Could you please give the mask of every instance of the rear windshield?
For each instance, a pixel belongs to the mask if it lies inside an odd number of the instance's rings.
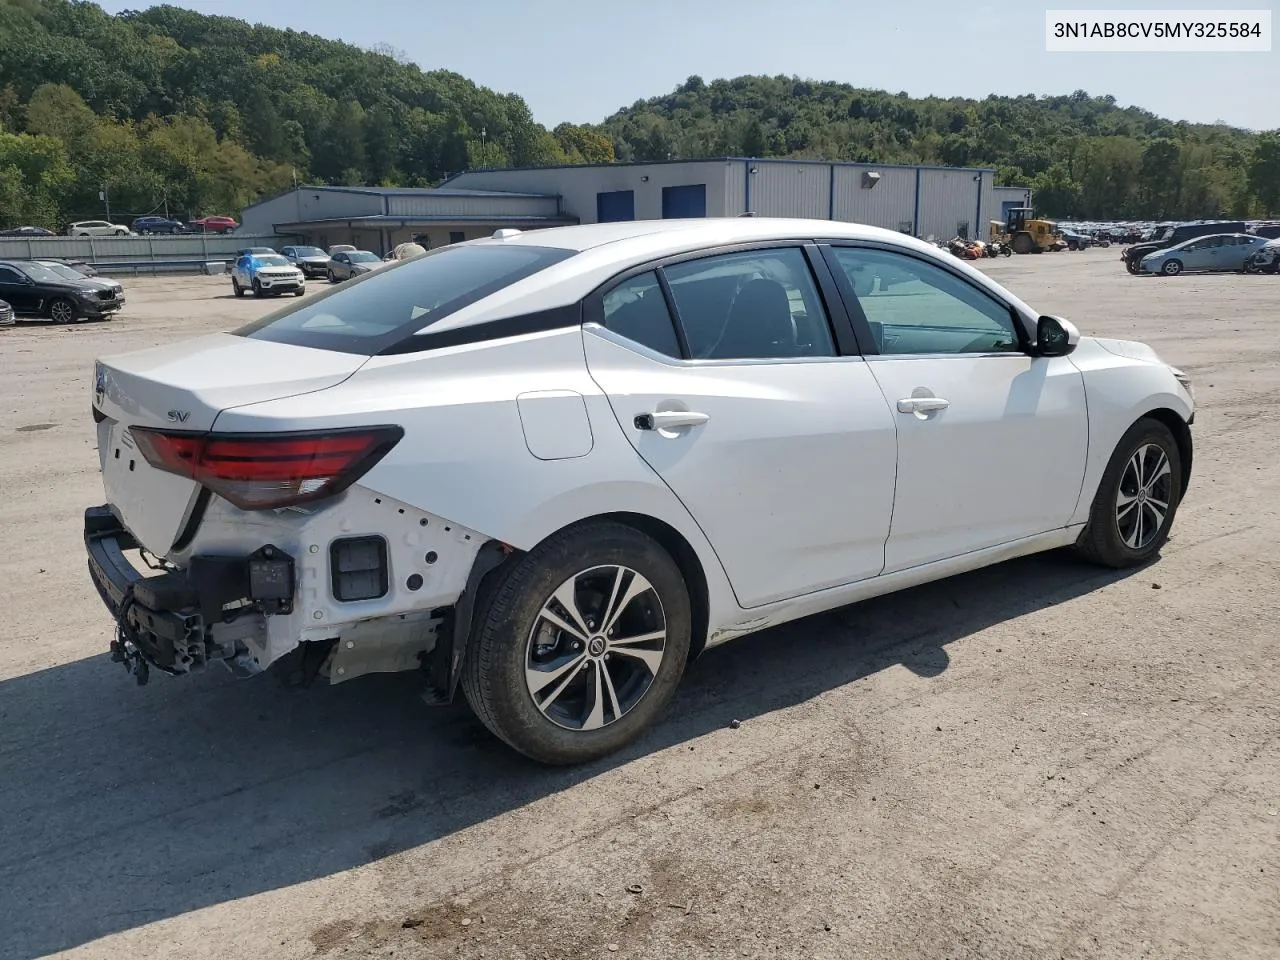
[[[377,354],[467,305],[574,255],[572,250],[522,245],[446,246],[413,259],[401,261],[269,315],[233,332],[244,337],[365,355]]]

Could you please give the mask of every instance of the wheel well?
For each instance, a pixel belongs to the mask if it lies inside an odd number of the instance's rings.
[[[1184,497],[1188,486],[1192,467],[1193,447],[1190,427],[1177,412],[1167,408],[1161,408],[1147,412],[1144,416],[1159,421],[1171,431],[1178,446],[1181,464],[1181,487]]]

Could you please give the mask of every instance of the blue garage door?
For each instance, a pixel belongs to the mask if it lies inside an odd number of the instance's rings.
[[[667,187],[663,187],[662,200],[662,218],[698,218],[706,216],[706,184],[695,184]]]
[[[631,221],[635,219],[634,197],[634,191],[625,191],[601,192],[597,194],[597,222]]]
[[[1026,205],[1023,201],[1006,201],[1002,202],[1002,212],[1001,221],[1007,223],[1009,210],[1016,208],[1022,207]]]

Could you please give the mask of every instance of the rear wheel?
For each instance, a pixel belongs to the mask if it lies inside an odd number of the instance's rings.
[[[1077,549],[1086,558],[1101,565],[1120,568],[1138,565],[1152,558],[1166,542],[1182,493],[1181,453],[1168,426],[1154,419],[1144,418],[1129,429],[1118,445],[1103,475],[1091,509],[1089,520],[1077,543]]]
[[[691,608],[687,589],[677,564],[657,542],[629,526],[605,522],[581,525],[552,538],[515,563],[483,599],[461,677],[464,694],[478,717],[494,734],[525,755],[548,764],[579,764],[613,753],[638,737],[666,707],[683,672],[691,641]]]
[[[1161,268],[1161,272],[1166,276],[1175,276],[1181,273],[1183,269],[1183,264],[1178,260],[1172,259],[1165,262]]]

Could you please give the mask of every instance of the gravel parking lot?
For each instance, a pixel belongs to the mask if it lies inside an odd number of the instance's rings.
[[[106,653],[111,627],[84,570],[82,509],[102,501],[89,407],[93,357],[238,325],[281,303],[233,299],[227,278],[126,278],[127,308],[109,323],[0,329],[0,580],[8,628],[0,638],[0,956],[154,957],[825,958],[1277,958],[1280,950],[1280,590],[1280,277],[1229,275],[1146,279],[1125,274],[1115,249],[987,261],[982,267],[1036,307],[1072,318],[1086,333],[1145,340],[1194,377],[1199,403],[1194,474],[1170,542],[1157,564],[1125,574],[1103,572],[1059,554],[1029,558],[812,618],[713,650],[691,668],[668,720],[622,756],[580,770],[547,770],[523,761],[487,734],[462,703],[440,710],[421,705],[413,676],[370,677],[337,687],[290,694],[266,677],[242,683],[221,671],[139,687]]]

